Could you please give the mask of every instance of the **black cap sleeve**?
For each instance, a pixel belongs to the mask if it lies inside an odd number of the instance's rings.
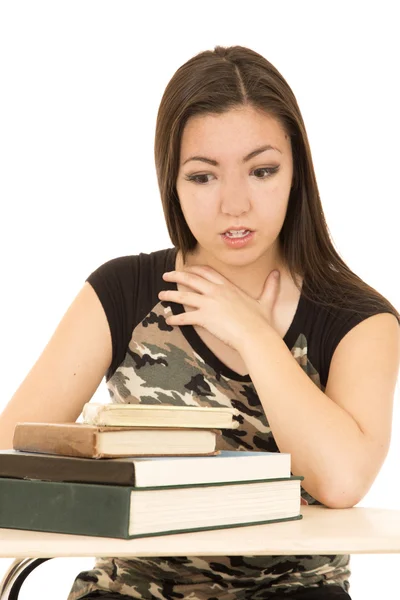
[[[134,295],[138,288],[137,283],[138,276],[137,265],[137,255],[113,258],[100,266],[88,276],[86,280],[93,287],[104,309],[110,329],[112,341],[112,362],[106,374],[106,381],[110,378],[124,358],[129,343],[134,321]]]

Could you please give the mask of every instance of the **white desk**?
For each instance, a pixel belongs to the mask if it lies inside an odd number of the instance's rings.
[[[37,532],[12,529],[0,529],[0,557],[16,557],[0,584],[0,600],[9,600],[18,596],[19,588],[29,573],[44,560],[55,557],[135,557],[146,556],[273,555],[387,553],[400,553],[400,510],[357,507],[346,509],[330,509],[318,506],[301,506],[303,520],[263,525],[162,536],[130,540]]]

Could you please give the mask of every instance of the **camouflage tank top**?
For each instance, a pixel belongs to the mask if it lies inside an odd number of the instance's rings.
[[[113,341],[113,361],[106,376],[106,382],[112,402],[233,407],[239,411],[239,428],[232,430],[223,430],[217,448],[232,450],[279,451],[256,390],[249,376],[236,373],[219,360],[202,341],[191,326],[175,327],[167,325],[165,319],[170,314],[184,311],[181,305],[160,301],[157,296],[160,289],[177,289],[162,280],[163,271],[174,270],[176,251],[174,247],[165,250],[114,259],[99,267],[87,279],[97,293],[107,315]],[[335,585],[349,591],[349,555],[293,556],[193,556],[138,558],[98,557],[92,570],[81,572],[74,581],[68,600],[77,600],[86,594],[96,590],[116,592],[144,600],[170,600],[174,598],[198,600],[231,599],[255,600],[271,593],[325,585]],[[336,346],[347,331],[365,317],[334,314],[311,304],[301,295],[294,319],[284,339],[296,361],[319,388],[325,390],[330,360]],[[303,489],[302,496],[309,504],[321,504]]]

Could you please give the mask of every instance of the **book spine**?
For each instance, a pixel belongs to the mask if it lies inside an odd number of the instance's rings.
[[[90,424],[98,426],[107,425],[107,423],[103,423],[102,418],[104,411],[103,405],[99,404],[86,403],[83,408],[82,413],[82,417],[83,423]]]
[[[13,442],[13,449],[28,452],[36,452],[65,455],[79,457],[99,458],[100,456],[96,448],[97,442],[97,435],[93,430],[82,428],[74,428],[70,431],[67,427],[63,428],[48,426],[17,424],[15,428]]]
[[[16,450],[15,454],[2,454],[0,462],[0,477],[27,479],[34,479],[61,482],[73,482],[94,483],[114,485],[135,485],[135,464],[131,462],[125,462],[102,460],[96,460],[57,455],[48,455],[37,453],[19,453]]]
[[[91,484],[22,480],[6,478],[0,478],[0,527],[62,533],[107,537],[128,538],[128,529],[131,488],[122,486],[107,486]]]

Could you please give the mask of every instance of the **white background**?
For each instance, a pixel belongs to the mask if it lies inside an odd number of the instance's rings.
[[[216,45],[245,45],[262,54],[280,70],[297,97],[307,127],[322,201],[334,244],[350,268],[399,307],[398,248],[400,101],[398,80],[400,49],[396,2],[308,1],[189,2],[177,1],[143,3],[122,1],[4,1],[0,3],[0,242],[1,282],[0,309],[2,383],[1,410],[39,355],[61,317],[87,277],[100,264],[113,257],[171,247],[163,217],[154,167],[153,150],[156,114],[163,90],[177,68],[193,55]],[[352,600],[392,597],[400,556],[354,556],[353,560]],[[20,598],[65,599],[75,574],[93,563],[87,559],[56,559],[40,567],[23,587]],[[399,399],[397,390],[391,451],[377,481],[360,505],[400,509],[400,493],[397,487],[399,447]],[[95,396],[98,402],[109,399],[103,382]],[[0,560],[0,578],[11,560]],[[43,587],[46,575],[53,585]]]

